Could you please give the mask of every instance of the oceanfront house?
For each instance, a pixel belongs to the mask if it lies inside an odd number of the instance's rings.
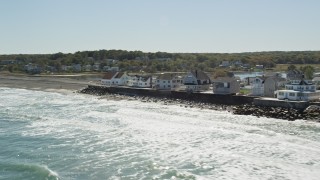
[[[316,90],[316,86],[312,81],[308,80],[300,79],[302,80],[293,80],[289,83],[285,85],[285,90],[278,90],[277,93],[277,98],[283,100],[306,101],[317,100],[319,100],[320,96],[320,91],[318,91]]]
[[[151,88],[152,86],[152,76],[137,76],[139,77],[138,82],[138,87],[141,88]]]
[[[303,78],[304,78],[304,76],[303,72],[302,72],[298,70],[289,70],[286,75],[286,78],[289,80],[299,80]]]
[[[138,87],[138,81],[139,77],[135,75],[129,75],[128,80],[126,84],[127,86],[132,87]]]
[[[101,80],[101,85],[110,86],[114,85],[115,83],[114,84],[114,79],[118,74],[118,72],[107,72],[107,74],[106,72]]]
[[[126,85],[127,78],[127,74],[122,72],[117,72],[117,73],[112,79],[112,85],[117,86],[122,86]],[[110,72],[114,72],[116,71],[112,71]]]
[[[257,77],[254,78],[251,84],[251,95],[256,96],[263,96],[264,94],[264,83],[266,78],[262,76],[262,77],[257,76]]]
[[[216,94],[236,94],[240,92],[240,80],[234,77],[218,77],[212,81],[213,83],[213,93]]]
[[[185,86],[185,90],[191,92],[201,91],[205,91],[209,90],[211,82],[211,81],[208,75],[202,71],[198,70],[197,70],[189,72],[185,77],[184,76],[183,82]]]
[[[284,78],[280,77],[276,75],[268,77],[264,80],[264,91],[263,96],[268,97],[275,97],[275,95],[276,91],[282,88],[282,90],[287,82],[288,81]]]
[[[132,75],[134,76],[128,75],[128,77],[127,86],[131,87],[146,88],[151,88],[152,86],[152,76],[148,76]]]
[[[182,76],[177,75],[172,73],[162,73],[156,78],[155,85],[154,84],[155,89],[160,90],[170,90],[179,89],[183,83],[183,79]]]
[[[127,86],[129,81],[131,78],[127,73],[111,71],[110,72],[106,72],[104,76],[101,80],[101,84],[107,86]]]

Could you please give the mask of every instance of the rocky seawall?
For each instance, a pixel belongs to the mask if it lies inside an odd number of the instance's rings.
[[[173,95],[169,91],[160,93],[154,90],[139,89],[121,88],[113,88],[97,86],[89,86],[77,92],[81,93],[95,95],[100,96],[107,99],[120,100],[126,99],[127,100],[138,100],[142,102],[152,102],[167,105],[173,104],[178,105],[182,107],[189,108],[212,109],[212,110],[225,111],[231,112],[238,115],[252,115],[258,117],[263,117],[281,119],[292,121],[299,119],[316,121],[320,123],[320,106],[312,105],[305,109],[300,109],[277,107],[271,107],[257,106],[253,105],[253,97],[239,96],[231,97],[230,95],[212,96],[209,94],[196,93],[187,94],[189,93],[174,92]]]
[[[233,112],[234,114],[245,115],[251,115],[259,117],[263,117],[281,119],[292,121],[299,119],[310,120],[320,122],[320,106],[310,106],[307,108],[303,110],[299,110],[291,108],[273,107],[266,107],[250,105],[244,105],[242,106],[234,106],[233,108]]]

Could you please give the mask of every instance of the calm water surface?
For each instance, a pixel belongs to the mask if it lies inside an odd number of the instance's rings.
[[[168,106],[152,103],[144,103],[136,101],[113,101],[91,96],[72,94],[63,94],[16,89],[0,88],[0,179],[229,179],[320,179],[320,124],[302,121],[291,122],[280,120],[233,115],[226,112],[185,108],[177,105]]]

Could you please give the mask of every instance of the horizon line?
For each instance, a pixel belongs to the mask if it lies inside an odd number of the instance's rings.
[[[252,53],[258,53],[277,52],[313,52],[320,51],[320,50],[269,50],[255,51],[251,51],[233,52],[178,52],[160,51],[149,51],[135,50],[117,49],[100,49],[96,50],[80,50],[72,52],[64,52],[58,51],[60,52],[44,53],[16,53],[0,54],[0,56],[11,55],[47,55],[60,53],[67,54],[74,54],[78,52],[95,51],[99,51],[103,50],[110,51],[114,50],[119,51],[127,51],[129,52],[140,51],[143,53],[155,53],[160,52],[164,53],[177,54],[233,54]]]

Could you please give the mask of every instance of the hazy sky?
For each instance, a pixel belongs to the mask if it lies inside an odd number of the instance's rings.
[[[0,54],[37,53],[73,52],[85,50],[113,49],[138,50],[149,52],[165,51],[170,52],[242,52],[263,51],[320,50],[320,0],[0,0]]]

